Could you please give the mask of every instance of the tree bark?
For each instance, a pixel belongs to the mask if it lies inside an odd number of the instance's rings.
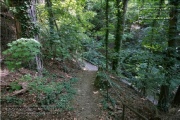
[[[118,67],[119,59],[119,55],[120,49],[122,42],[122,38],[124,31],[125,17],[128,1],[129,0],[123,0],[122,3],[123,3],[121,8],[121,5],[120,7],[121,0],[116,0],[117,12],[117,16],[116,14],[117,18],[116,32],[115,39],[115,48],[114,46],[115,56],[113,57],[112,66],[112,70],[116,71]],[[123,12],[120,11],[122,10]]]
[[[121,39],[120,40],[121,36],[120,32],[121,28],[121,19],[120,4],[120,0],[116,0],[117,12],[117,23],[116,30],[115,41],[115,45],[114,49],[115,53],[115,56],[113,56],[112,69],[112,70],[116,71],[118,66],[119,56],[120,47]]]
[[[172,105],[175,106],[179,106],[180,104],[180,84],[173,100]]]
[[[161,85],[160,92],[160,94],[158,102],[158,108],[162,111],[167,112],[168,110],[169,96],[169,85]]]
[[[106,71],[108,68],[108,41],[109,31],[109,27],[108,29],[109,25],[109,21],[108,17],[109,9],[109,0],[106,0],[106,31],[105,40],[106,54]]]

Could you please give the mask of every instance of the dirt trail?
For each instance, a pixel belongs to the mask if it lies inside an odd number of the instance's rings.
[[[88,64],[87,66],[86,64],[86,70],[89,70],[87,71],[79,71],[77,74],[77,78],[78,76],[79,80],[75,87],[77,91],[77,94],[75,99],[74,102],[75,114],[76,112],[77,118],[79,120],[98,120],[102,118],[102,114],[99,106],[100,104],[101,99],[98,91],[94,88],[93,83],[95,79],[97,71],[97,68],[92,65]]]

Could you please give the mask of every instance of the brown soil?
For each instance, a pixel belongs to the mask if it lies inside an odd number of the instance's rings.
[[[93,82],[96,76],[96,72],[92,71],[83,71],[79,70],[79,67],[78,67],[71,62],[65,63],[66,64],[55,61],[50,61],[46,63],[45,64],[45,68],[52,74],[57,74],[57,79],[53,81],[58,82],[56,83],[64,81],[64,80],[68,81],[69,79],[73,77],[77,77],[79,79],[77,83],[73,86],[77,91],[73,101],[72,102],[72,107],[75,108],[71,111],[66,111],[62,112],[59,114],[47,113],[49,112],[43,110],[41,107],[36,105],[36,95],[32,94],[31,94],[27,91],[28,92],[15,96],[18,98],[24,100],[23,104],[17,105],[14,103],[9,103],[2,101],[1,102],[2,119],[41,119],[45,120],[49,119],[68,120],[104,120],[102,115],[105,115],[102,111],[100,107],[101,96],[98,92],[93,86]],[[1,77],[1,96],[2,100],[5,96],[8,96],[10,92],[8,91],[10,83],[17,81],[24,75],[29,74],[35,77],[37,76],[37,72],[23,68],[20,69],[14,72],[10,72],[4,65],[1,69],[0,73]],[[32,109],[32,105],[35,105],[36,110]],[[38,115],[38,113],[44,113],[44,115]],[[70,63],[72,64],[67,64]]]
[[[102,97],[100,96],[98,91],[94,88],[93,83],[95,79],[96,75],[96,72],[94,71],[80,71],[77,73],[77,77],[80,78],[78,82],[75,87],[77,91],[77,94],[73,102],[75,106],[74,105],[76,115],[78,120],[96,120],[103,119],[103,115],[102,111],[100,107],[101,107],[100,102],[102,99]]]

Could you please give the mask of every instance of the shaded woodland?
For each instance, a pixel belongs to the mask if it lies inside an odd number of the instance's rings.
[[[180,25],[180,0],[15,0],[0,0],[1,8],[1,56],[0,60],[1,64],[1,103],[3,107],[18,104],[20,107],[23,103],[20,98],[31,98],[36,99],[33,105],[38,106],[44,110],[52,110],[50,106],[55,105],[60,114],[57,118],[63,118],[67,111],[71,111],[71,102],[74,98],[75,91],[71,85],[78,84],[78,76],[84,78],[83,74],[87,75],[88,79],[94,79],[94,87],[99,90],[102,90],[101,94],[104,98],[102,105],[110,119],[140,119],[178,119],[180,116]],[[88,73],[78,72],[85,65],[84,60],[98,67],[97,73]],[[121,102],[121,106],[117,107],[119,101]],[[7,119],[7,113],[2,116]],[[130,99],[133,94],[138,94]],[[80,73],[83,75],[76,75],[76,73]],[[143,100],[148,102],[142,103]],[[143,110],[139,109],[139,105]],[[139,103],[136,106],[135,102]],[[93,90],[95,88],[89,87]]]

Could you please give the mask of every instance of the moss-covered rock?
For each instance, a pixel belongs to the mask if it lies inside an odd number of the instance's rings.
[[[94,86],[99,89],[106,89],[110,87],[110,85],[106,76],[106,73],[102,72],[98,72],[96,78],[94,82]]]

